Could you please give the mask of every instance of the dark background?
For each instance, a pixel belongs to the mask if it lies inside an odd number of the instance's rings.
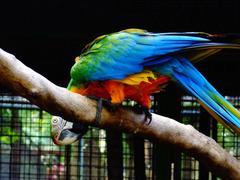
[[[240,24],[240,4],[237,0],[233,1],[229,0],[223,2],[215,0],[210,1],[202,0],[191,1],[169,0],[162,1],[158,0],[151,0],[145,1],[141,0],[101,1],[68,1],[64,0],[34,1],[12,1],[10,0],[0,5],[1,20],[0,31],[0,47],[13,54],[24,63],[56,84],[62,86],[66,86],[69,80],[69,72],[75,58],[80,52],[84,45],[91,41],[97,36],[113,32],[132,27],[146,29],[150,31],[157,32],[186,31],[202,31],[212,33],[240,33],[239,22]],[[239,83],[240,53],[236,51],[226,51],[221,55],[216,55],[197,65],[200,70],[221,93],[232,95],[237,94],[239,95],[240,89]]]

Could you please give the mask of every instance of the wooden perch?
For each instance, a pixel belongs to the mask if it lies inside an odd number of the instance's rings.
[[[95,124],[96,108],[96,103],[95,101],[74,93],[68,91],[64,88],[55,85],[45,78],[31,69],[27,67],[12,55],[0,49],[0,83],[10,89],[17,94],[26,98],[33,103],[52,114],[60,116],[66,119],[74,119],[79,122],[107,129],[110,128],[116,128],[126,132],[138,134],[145,137],[145,138],[158,140],[162,142],[166,142],[190,154],[198,160],[203,163],[215,174],[223,179],[233,179],[240,180],[240,162],[222,148],[212,139],[202,134],[191,126],[182,124],[172,119],[154,114],[150,125],[144,124],[144,115],[135,113],[130,109],[119,107],[115,112],[110,112],[104,108],[101,115],[101,120],[100,124]]]

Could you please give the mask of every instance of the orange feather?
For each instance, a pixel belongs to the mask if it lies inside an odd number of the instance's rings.
[[[133,100],[137,102],[144,107],[149,108],[151,107],[151,104],[150,95],[154,93],[160,92],[165,86],[169,82],[170,78],[166,76],[159,76],[158,78],[149,80],[148,82],[144,81],[142,81],[138,84],[136,85],[132,85],[126,84],[120,81],[111,80],[105,81],[93,81],[89,83],[84,87],[80,89],[76,88],[76,87],[71,89],[72,92],[78,93],[85,96],[93,96],[100,97],[106,99],[111,100],[112,103],[119,104],[128,99]]]

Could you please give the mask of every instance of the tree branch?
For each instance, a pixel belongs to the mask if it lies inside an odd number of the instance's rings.
[[[153,139],[172,144],[174,148],[178,148],[190,154],[208,167],[216,175],[224,179],[240,179],[240,164],[237,159],[236,159],[219,146],[214,140],[202,134],[189,125],[184,125],[172,119],[154,114],[150,125],[144,124],[144,114],[137,114],[130,109],[119,107],[115,112],[110,112],[104,108],[101,116],[102,118],[99,124],[95,124],[96,106],[96,102],[83,96],[68,91],[64,88],[55,85],[45,78],[31,69],[27,67],[12,55],[0,49],[0,84],[1,84],[9,88],[17,94],[26,98],[33,103],[52,114],[60,116],[66,119],[74,119],[79,122],[107,129],[108,128],[116,128],[126,132],[137,134],[149,139]]]

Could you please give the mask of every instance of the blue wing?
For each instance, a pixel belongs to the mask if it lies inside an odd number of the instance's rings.
[[[79,76],[79,72],[84,72],[80,75],[79,79],[87,81],[94,80],[122,79],[131,74],[140,72],[147,66],[158,64],[169,59],[163,57],[170,54],[174,55],[195,49],[222,46],[223,43],[210,42],[212,41],[206,37],[210,35],[203,33],[151,33],[144,31],[125,30],[108,35],[106,35],[95,43],[91,43],[91,45],[80,57],[81,60],[74,65],[72,69],[72,76]]]

